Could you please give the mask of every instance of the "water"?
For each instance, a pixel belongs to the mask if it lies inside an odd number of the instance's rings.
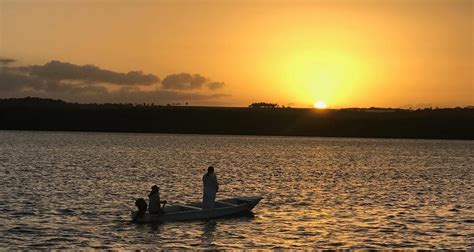
[[[56,248],[144,249],[163,248],[379,248],[439,248],[462,249],[474,246],[474,141],[460,141],[363,139],[280,137],[180,135],[141,134],[18,132],[0,131],[0,247],[27,249]],[[130,223],[130,213],[136,197],[146,197],[150,186],[155,183],[160,185],[162,198],[175,202],[183,202],[201,200],[201,178],[208,165],[215,165],[222,190],[217,198],[247,195],[260,195],[265,198],[254,210],[254,215],[208,221],[198,221],[157,225],[137,225]]]

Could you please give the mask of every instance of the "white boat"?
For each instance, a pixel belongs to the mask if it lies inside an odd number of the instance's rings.
[[[249,212],[259,203],[262,197],[241,197],[237,198],[232,198],[215,201],[215,208],[211,209],[202,209],[202,202],[187,204],[172,204],[168,206],[165,206],[163,214],[151,214],[147,212],[142,216],[135,219],[137,211],[132,211],[132,220],[138,223],[153,223],[162,222],[181,221],[216,218]]]

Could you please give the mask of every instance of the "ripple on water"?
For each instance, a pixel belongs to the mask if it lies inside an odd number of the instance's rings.
[[[150,250],[160,248],[191,249],[250,248],[311,248],[328,249],[340,248],[371,249],[404,248],[440,248],[463,249],[473,246],[474,194],[472,165],[474,161],[474,143],[470,141],[453,141],[279,137],[84,133],[14,132],[0,131],[0,214],[3,222],[0,228],[0,247],[24,249],[78,248],[115,249],[137,249]],[[255,215],[248,217],[157,225],[137,225],[130,223],[130,212],[136,197],[146,197],[150,185],[159,183],[163,199],[177,202],[200,201],[201,177],[208,165],[215,165],[221,186],[219,197],[261,194],[265,199],[255,208]]]

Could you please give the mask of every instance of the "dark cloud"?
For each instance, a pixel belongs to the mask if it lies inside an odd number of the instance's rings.
[[[106,88],[95,85],[73,84],[51,79],[46,79],[36,76],[32,76],[25,73],[14,68],[9,68],[3,67],[0,73],[0,91],[11,94],[31,93],[70,94],[78,94],[86,92],[91,93],[97,93],[106,91]]]
[[[205,83],[209,80],[208,79],[198,74],[181,73],[179,74],[173,74],[169,75],[163,79],[162,83],[162,87],[165,89],[178,90],[187,90],[200,89],[203,85]]]
[[[207,85],[210,90],[214,90],[219,89],[225,86],[225,83],[223,82],[211,82],[207,84]]]
[[[120,85],[150,85],[159,82],[159,78],[152,74],[145,74],[141,71],[131,71],[127,73],[123,73],[102,69],[93,65],[78,65],[57,61],[52,61],[44,65],[36,65],[21,67],[18,69],[25,72],[30,75],[53,80],[72,80],[97,83],[108,83]]]
[[[14,67],[0,66],[0,98],[19,97],[27,96],[60,99],[73,102],[94,102],[98,103],[111,102],[132,102],[143,103],[143,102],[160,104],[173,103],[198,102],[202,104],[212,104],[217,99],[221,99],[230,95],[205,92],[193,90],[205,87],[211,90],[220,88],[225,84],[221,82],[212,82],[207,78],[197,74],[184,74],[174,75],[179,77],[171,77],[165,82],[169,85],[180,83],[186,83],[193,88],[184,87],[180,90],[160,89],[158,84],[150,85],[151,78],[147,80],[148,76],[154,76],[158,80],[154,75],[146,75],[141,72],[118,73],[88,65],[82,66],[56,61],[52,61],[44,65],[24,66]]]
[[[29,76],[22,75],[18,74],[6,67],[2,67],[1,69],[0,67],[0,91],[4,92],[9,91],[14,92],[20,90],[23,86],[28,85],[31,81]]]
[[[162,88],[170,90],[194,90],[201,89],[205,86],[212,90],[222,88],[225,84],[222,82],[212,82],[209,78],[196,74],[182,73],[177,74],[173,74],[169,75],[163,79],[162,84]]]
[[[0,56],[0,65],[6,65],[12,63],[14,63],[16,60],[8,58],[1,58]]]

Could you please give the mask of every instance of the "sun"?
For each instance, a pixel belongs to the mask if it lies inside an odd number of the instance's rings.
[[[326,109],[327,107],[326,103],[323,101],[318,101],[314,103],[313,106],[318,109]]]

